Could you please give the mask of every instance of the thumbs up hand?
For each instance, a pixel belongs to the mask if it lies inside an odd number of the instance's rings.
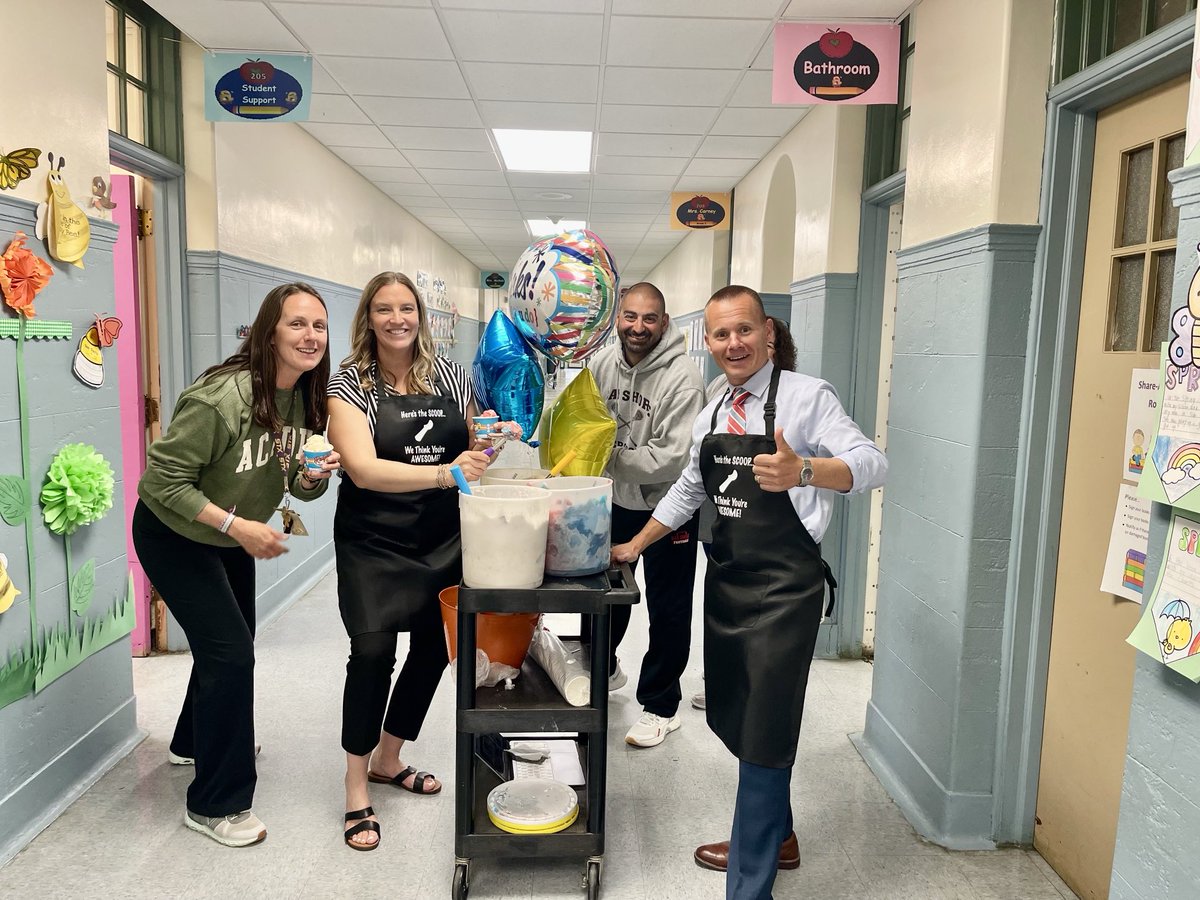
[[[782,492],[798,485],[802,461],[784,438],[782,429],[778,427],[775,431],[776,452],[771,454],[759,454],[752,459],[752,470],[756,481],[763,490],[773,492]]]

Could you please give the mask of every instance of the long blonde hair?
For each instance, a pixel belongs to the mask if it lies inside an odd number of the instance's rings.
[[[405,274],[386,270],[374,276],[364,288],[350,327],[351,354],[339,363],[342,368],[353,367],[357,370],[363,390],[374,390],[375,384],[370,375],[371,363],[378,363],[377,339],[370,325],[370,308],[375,295],[383,286],[399,284],[409,289],[413,295],[417,306],[419,322],[413,361],[407,378],[409,393],[420,394],[434,394],[434,348],[425,305],[414,282]]]

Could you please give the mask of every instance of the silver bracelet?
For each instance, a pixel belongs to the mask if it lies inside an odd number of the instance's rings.
[[[235,513],[235,509],[230,509],[227,513],[226,517],[218,529],[219,533],[223,534],[227,534],[233,522],[236,517]]]

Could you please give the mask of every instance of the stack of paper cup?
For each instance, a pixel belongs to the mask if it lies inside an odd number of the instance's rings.
[[[582,647],[578,645],[567,646],[556,636],[539,623],[530,645],[529,654],[545,671],[567,702],[576,707],[586,706],[590,698],[590,676],[584,664]]]

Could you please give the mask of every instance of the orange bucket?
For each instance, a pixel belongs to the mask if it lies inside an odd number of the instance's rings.
[[[477,647],[485,652],[490,660],[519,669],[526,657],[535,628],[540,617],[540,613],[478,613],[476,631]],[[440,606],[449,657],[452,662],[457,656],[458,585],[443,589],[439,593]]]

